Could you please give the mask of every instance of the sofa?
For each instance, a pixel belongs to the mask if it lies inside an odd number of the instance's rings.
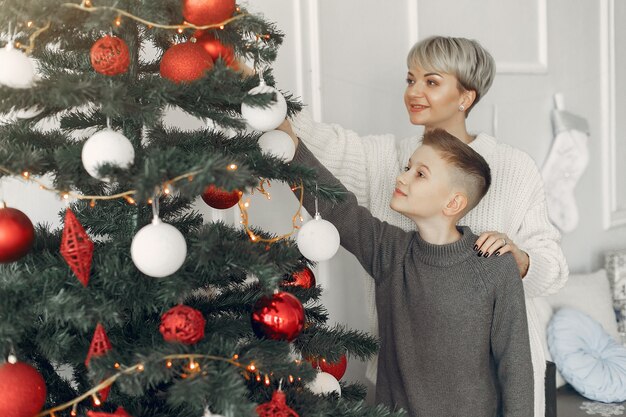
[[[549,361],[546,374],[546,417],[611,416],[626,416],[626,402],[608,402],[589,399],[577,391],[585,392],[584,380],[581,388],[580,380],[575,379],[564,364],[561,356],[554,363],[550,348],[559,355],[557,347],[563,334],[556,332],[554,323],[558,317],[573,310],[580,312],[591,321],[600,325],[603,331],[618,343],[625,344],[623,315],[626,311],[626,294],[622,286],[626,286],[626,250],[607,253],[605,257],[605,268],[591,273],[571,274],[565,287],[556,294],[548,297],[542,297],[533,299],[541,321],[546,357]],[[568,379],[578,386],[578,391],[562,377],[561,371],[565,371]],[[596,397],[595,393],[591,396],[587,391],[586,396]]]

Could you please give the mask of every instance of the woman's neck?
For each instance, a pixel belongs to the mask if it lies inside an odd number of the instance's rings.
[[[464,121],[461,123],[453,124],[446,126],[425,126],[425,131],[437,128],[443,129],[459,139],[463,142],[467,144],[471,143],[475,138],[475,136],[470,135],[467,131]]]

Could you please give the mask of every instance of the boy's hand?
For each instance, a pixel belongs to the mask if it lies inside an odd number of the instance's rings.
[[[474,247],[474,251],[478,251],[478,256],[488,257],[492,255],[499,256],[505,253],[509,252],[513,255],[516,262],[522,278],[524,278],[528,271],[530,261],[527,253],[519,248],[506,234],[495,231],[488,231],[481,234]]]

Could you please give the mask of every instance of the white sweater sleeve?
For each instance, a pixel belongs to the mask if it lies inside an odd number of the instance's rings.
[[[569,273],[568,266],[560,245],[561,234],[549,221],[543,183],[538,171],[533,163],[532,175],[527,179],[535,185],[530,199],[531,203],[523,218],[516,244],[529,255],[530,265],[527,273],[523,280],[526,297],[546,296],[555,293],[566,284]]]
[[[318,160],[352,192],[356,195],[359,205],[369,208],[372,201],[372,193],[375,182],[371,179],[386,177],[389,170],[384,164],[391,165],[394,160],[395,140],[393,135],[373,135],[360,137],[356,132],[345,129],[338,125],[315,122],[308,110],[304,110],[290,120],[295,133],[306,145]],[[375,154],[385,154],[384,161]]]

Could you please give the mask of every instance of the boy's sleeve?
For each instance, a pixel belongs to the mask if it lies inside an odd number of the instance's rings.
[[[389,267],[403,257],[409,246],[412,234],[376,218],[365,208],[359,205],[354,194],[350,192],[317,160],[304,143],[300,141],[293,162],[316,169],[318,182],[339,187],[345,193],[345,197],[342,201],[334,203],[318,198],[318,210],[323,219],[332,223],[338,229],[342,246],[355,255],[368,273],[377,281],[384,276]],[[315,214],[315,203],[314,196],[305,189],[303,205],[309,213]]]
[[[519,273],[512,255],[506,254],[502,258],[499,268],[493,272],[501,275],[496,277],[495,298],[491,334],[491,345],[494,356],[501,395],[502,415],[506,417],[533,417],[534,403],[534,389],[533,374],[523,284],[519,278]]]

